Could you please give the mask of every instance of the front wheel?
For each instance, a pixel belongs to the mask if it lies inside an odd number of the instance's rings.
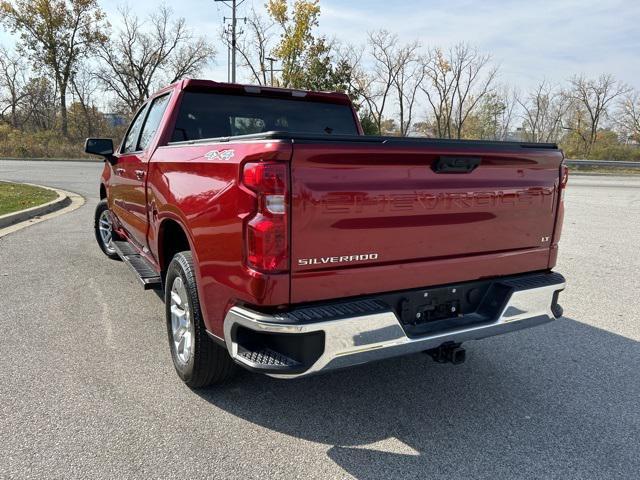
[[[113,230],[113,224],[111,214],[108,207],[107,200],[103,199],[97,205],[95,213],[95,221],[94,226],[96,239],[101,249],[109,258],[118,260],[119,256],[116,251],[113,245],[113,241],[118,239]]]
[[[165,284],[165,302],[168,337],[172,359],[179,377],[191,388],[199,388],[222,383],[233,375],[235,368],[233,361],[226,350],[214,342],[207,334],[200,308],[191,251],[185,251],[176,254],[168,267]]]

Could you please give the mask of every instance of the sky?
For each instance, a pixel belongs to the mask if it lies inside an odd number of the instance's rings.
[[[575,74],[591,76],[607,73],[640,90],[640,1],[546,0],[517,1],[513,0],[405,0],[397,3],[392,0],[354,1],[320,0],[321,10],[319,33],[353,45],[364,45],[368,31],[384,28],[399,35],[401,41],[419,40],[423,45],[447,47],[461,41],[467,42],[492,55],[495,62],[500,65],[500,80],[521,89],[530,88],[543,79],[559,83]],[[224,4],[208,0],[181,0],[169,3],[177,15],[184,16],[193,30],[208,37],[217,44],[223,18],[231,12]],[[217,61],[200,76],[226,82],[226,50],[220,45]],[[158,1],[137,0],[128,4],[134,12],[143,17],[157,8]],[[98,0],[115,27],[117,7],[124,3]],[[264,0],[247,0],[240,8],[240,14],[254,6],[258,11],[264,10]],[[0,31],[0,44],[11,44],[14,40],[6,31]]]

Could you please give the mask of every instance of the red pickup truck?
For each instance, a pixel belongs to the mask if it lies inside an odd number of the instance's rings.
[[[177,373],[194,389],[229,379],[237,365],[280,378],[293,378],[418,351],[427,351],[437,361],[459,363],[466,357],[461,343],[546,323],[563,314],[557,298],[565,285],[564,277],[554,272],[563,215],[563,192],[568,178],[562,152],[553,144],[541,144],[364,136],[353,106],[346,95],[217,83],[203,80],[182,80],[156,93],[138,110],[118,150],[110,139],[87,139],[85,151],[105,158],[95,219],[96,239],[106,255],[128,263],[146,289],[163,289],[170,350]]]

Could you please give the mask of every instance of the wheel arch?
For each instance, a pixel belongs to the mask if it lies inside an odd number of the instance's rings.
[[[195,258],[195,254],[191,240],[186,229],[180,222],[173,218],[165,218],[160,224],[158,230],[158,260],[162,277],[164,278],[170,262],[174,255],[181,251],[190,250]]]

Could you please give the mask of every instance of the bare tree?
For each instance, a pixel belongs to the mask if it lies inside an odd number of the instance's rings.
[[[518,94],[516,90],[507,86],[503,86],[502,89],[498,90],[498,94],[501,99],[503,108],[501,110],[498,125],[496,132],[495,140],[507,141],[512,128],[513,123],[516,117],[518,100]]]
[[[349,90],[353,92],[354,103],[357,109],[362,110],[364,117],[370,120],[374,123],[375,101],[375,97],[373,90],[374,78],[362,65],[362,60],[364,49],[351,46],[345,46],[340,53],[340,61],[348,65],[351,71],[351,75],[349,81]],[[375,125],[376,133],[379,133],[377,125]]]
[[[275,25],[274,21],[259,14],[253,8],[246,19],[245,30],[245,34],[239,38],[235,49],[241,58],[241,62],[240,66],[248,70],[251,79],[260,85],[267,85],[271,84],[270,65],[267,69],[267,60],[274,46],[274,34],[273,30]],[[230,39],[226,32],[223,32],[221,37],[226,47],[230,48]]]
[[[451,138],[452,134],[452,115],[454,98],[453,93],[455,78],[452,72],[451,64],[449,60],[445,58],[444,52],[441,49],[437,48],[431,50],[429,56],[425,62],[425,70],[427,81],[421,88],[425,94],[431,109],[431,114],[433,118],[434,130],[435,135],[439,138]]]
[[[92,136],[95,132],[95,128],[97,113],[97,109],[95,99],[100,86],[95,75],[87,64],[82,64],[74,73],[71,79],[71,84],[74,98],[78,103],[82,111],[83,124],[81,129],[83,132],[83,136],[87,137]]]
[[[128,109],[135,110],[161,83],[172,83],[186,76],[193,75],[200,71],[215,55],[215,49],[202,37],[196,36],[187,28],[185,18],[172,19],[172,11],[163,5],[158,11],[150,16],[147,25],[126,8],[120,9],[123,27],[121,31],[115,33],[110,40],[99,48],[99,56],[103,62],[103,67],[98,70],[96,75],[106,89],[114,93]]]
[[[480,114],[476,116],[479,121],[478,127],[480,134],[478,138],[482,139],[502,141],[507,140],[514,120],[518,99],[516,92],[507,86],[497,87],[494,92],[489,94],[484,97],[479,108]]]
[[[588,79],[583,76],[574,76],[570,81],[571,88],[568,94],[575,104],[576,109],[582,111],[573,116],[573,121],[566,127],[570,130],[576,132],[584,140],[584,153],[588,156],[597,139],[597,133],[602,121],[607,117],[610,105],[614,100],[630,91],[628,87],[615,79],[612,75],[602,75],[597,79]]]
[[[620,103],[617,118],[617,123],[628,138],[632,138],[636,142],[640,142],[640,94],[637,92],[629,92],[622,100]]]
[[[436,48],[431,50],[425,65],[426,80],[421,88],[428,100],[435,125],[435,131],[439,137],[452,138],[462,138],[465,123],[471,114],[475,112],[485,96],[493,92],[498,69],[491,65],[491,59],[490,55],[481,54],[478,50],[462,43],[455,46],[445,53],[442,49]]]
[[[25,90],[26,78],[26,66],[24,62],[23,57],[16,53],[11,53],[3,47],[0,47],[0,89],[0,118],[4,117],[8,112],[9,123],[14,128],[18,128],[20,124],[18,116],[21,105],[24,99],[27,94]]]
[[[570,99],[567,94],[543,79],[531,92],[518,102],[522,110],[523,129],[526,140],[532,142],[558,142],[563,132],[563,122],[570,107]]]
[[[21,106],[22,128],[32,130],[50,130],[54,129],[56,122],[57,103],[59,96],[55,83],[50,81],[48,77],[37,77],[30,78],[25,86],[25,96]]]
[[[378,134],[382,134],[382,124],[384,120],[384,114],[389,103],[389,99],[397,73],[397,66],[395,60],[395,46],[398,40],[396,35],[384,30],[370,32],[368,38],[370,53],[373,60],[373,72],[360,75],[358,80],[360,92],[368,106]]]
[[[393,83],[397,96],[396,100],[399,113],[399,130],[400,136],[407,136],[411,131],[413,123],[414,108],[418,92],[425,77],[426,73],[424,66],[424,61],[420,58],[419,51],[420,46],[418,42],[413,42],[398,49],[395,56],[396,68],[396,74]]]
[[[368,34],[369,55],[373,66],[371,72],[367,72],[360,68],[352,68],[353,78],[353,91],[361,98],[374,124],[378,134],[382,134],[384,130],[389,131],[397,131],[401,136],[409,135],[413,122],[414,109],[419,89],[425,75],[423,64],[420,58],[420,46],[418,42],[414,42],[404,45],[399,45],[398,36],[385,30],[374,31]],[[383,128],[386,112],[393,104],[394,98],[399,114],[399,125],[397,129]]]

